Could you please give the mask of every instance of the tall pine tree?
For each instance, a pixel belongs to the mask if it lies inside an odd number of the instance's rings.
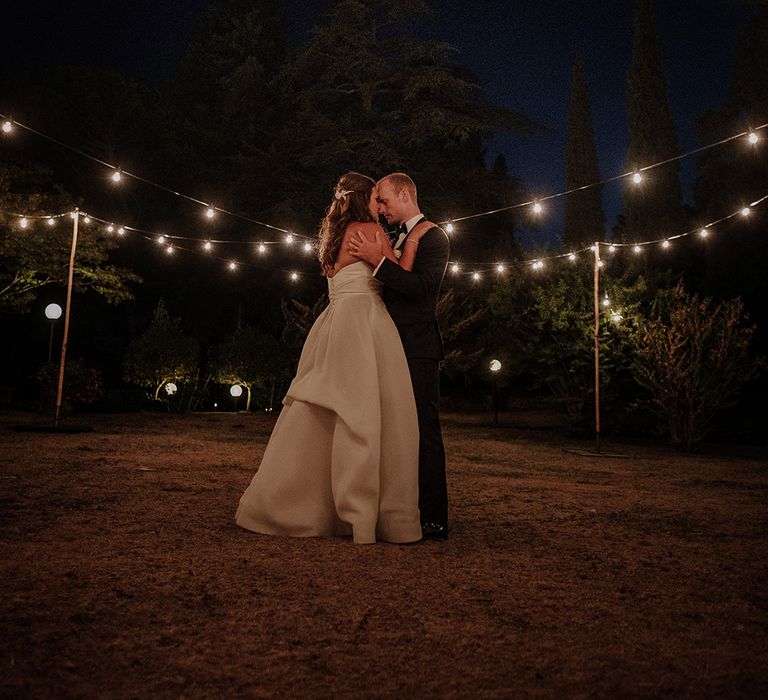
[[[679,150],[667,96],[667,85],[651,0],[636,0],[635,27],[631,67],[628,76],[628,98],[629,136],[628,165],[630,169],[637,169],[679,155]],[[677,161],[649,170],[639,187],[628,182],[624,200],[625,229],[623,233],[624,240],[644,240],[681,232],[685,224],[679,169],[679,165]]]
[[[570,106],[567,121],[566,167],[566,189],[569,190],[600,181],[594,138],[588,86],[585,75],[583,60],[579,56],[574,64],[572,72],[572,88]],[[563,245],[567,248],[579,248],[590,242],[604,239],[605,217],[602,201],[602,186],[596,186],[585,190],[574,192],[567,197],[565,205],[565,223],[562,239]]]

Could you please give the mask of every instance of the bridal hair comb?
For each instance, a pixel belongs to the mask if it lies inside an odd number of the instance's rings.
[[[348,195],[354,192],[353,190],[343,190],[336,188],[334,196],[336,200],[345,200]]]

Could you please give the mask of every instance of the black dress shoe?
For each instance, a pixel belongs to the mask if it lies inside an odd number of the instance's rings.
[[[422,539],[448,540],[448,529],[447,525],[429,522],[422,523]]]

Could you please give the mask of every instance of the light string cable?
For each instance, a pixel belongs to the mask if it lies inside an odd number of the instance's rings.
[[[630,177],[638,184],[642,179],[642,173],[672,162],[677,161],[744,137],[753,145],[759,140],[759,132],[768,127],[768,122],[758,126],[686,152],[679,155],[595,182],[546,196],[486,211],[448,219],[437,223],[446,226],[450,234],[455,222],[464,221],[532,205],[535,213],[540,213],[542,203],[547,201]],[[108,163],[77,148],[36,130],[1,113],[0,119],[4,120],[2,127],[2,132],[9,133],[15,125],[113,170],[113,180],[119,181],[123,174],[166,192],[206,207],[209,218],[217,211],[251,223],[284,233],[291,237],[296,236],[306,239],[310,238],[275,225],[253,219],[244,215],[217,207],[198,199],[146,179],[140,176],[122,170],[117,166]]]
[[[122,236],[129,231],[146,240],[162,247],[167,254],[172,254],[177,250],[205,256],[225,263],[232,272],[240,267],[259,268],[256,264],[210,253],[213,242],[254,246],[261,255],[267,252],[266,246],[276,242],[232,241],[203,241],[203,251],[174,244],[175,240],[200,242],[200,239],[150,231],[127,225],[117,227],[108,220],[82,212],[78,213],[87,225],[93,220],[104,224],[107,233]],[[500,275],[511,269],[529,267],[535,270],[543,270],[546,262],[566,258],[575,262],[581,254],[596,251],[593,244],[568,252],[506,262],[469,262],[449,261],[448,272],[455,276],[460,273],[465,276],[470,276],[476,281],[482,279],[482,271],[491,266]],[[597,245],[611,253],[621,248],[633,248],[634,253],[640,253],[643,248],[659,244],[665,249],[670,248],[670,241],[698,234],[701,239],[708,238],[714,227],[737,216],[748,217],[754,209],[768,199],[768,193],[747,205],[708,223],[678,234],[649,240],[632,242],[616,242],[598,241]],[[19,219],[21,229],[28,229],[31,220],[45,220],[49,226],[54,226],[57,219],[76,216],[74,211],[53,214],[25,215],[0,209],[0,214]],[[292,281],[296,281],[300,275],[295,269],[275,268],[289,274]],[[305,241],[303,249],[305,253],[315,252],[311,243]],[[461,270],[469,266],[470,270]]]
[[[78,148],[37,130],[4,114],[0,114],[0,118],[3,122],[2,131],[7,134],[15,125],[60,147],[71,151],[83,157],[99,164],[113,171],[112,178],[114,182],[119,182],[123,176],[134,179],[157,189],[205,207],[208,218],[213,218],[217,212],[263,227],[301,238],[310,238],[295,232],[269,223],[254,219],[246,215],[219,207],[145,178],[137,174],[124,170],[120,167],[109,163]]]
[[[448,219],[437,223],[451,227],[454,223],[520,208],[533,206],[535,213],[539,213],[542,203],[592,188],[600,186],[631,177],[637,185],[641,182],[643,173],[675,161],[697,154],[738,139],[745,138],[753,145],[760,139],[759,132],[768,126],[768,122],[697,148],[652,164],[641,167],[595,182],[553,194],[486,211]]]

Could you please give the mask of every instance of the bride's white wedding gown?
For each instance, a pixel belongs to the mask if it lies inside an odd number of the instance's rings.
[[[290,386],[260,466],[240,500],[235,519],[239,526],[261,533],[302,537],[352,535],[355,543],[418,541],[421,537],[418,503],[418,459],[419,439],[416,409],[407,364],[399,334],[381,299],[380,284],[363,261],[346,266],[328,280],[330,303],[315,322],[305,342],[295,378]]]

